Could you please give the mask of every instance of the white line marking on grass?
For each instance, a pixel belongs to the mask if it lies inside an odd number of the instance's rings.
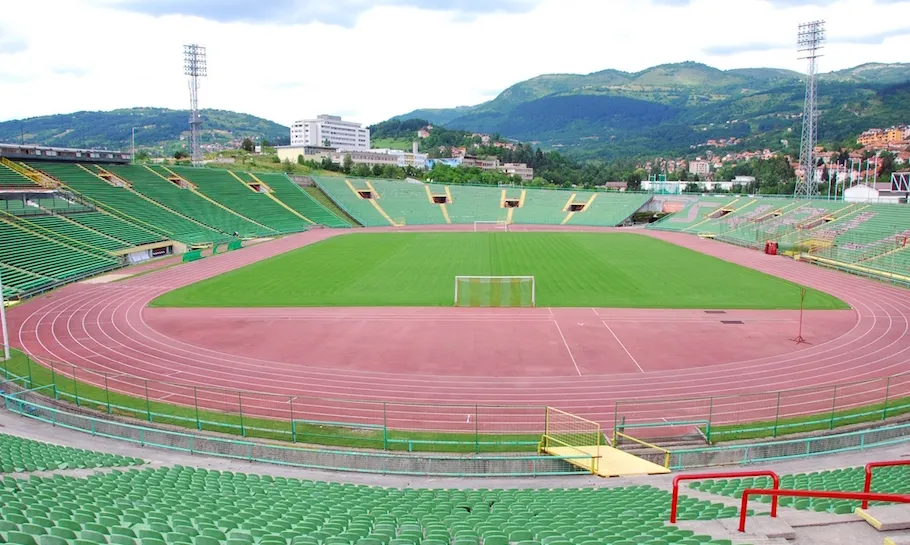
[[[604,325],[616,340],[627,355],[633,362],[639,370],[640,372],[644,372],[642,368],[637,361],[631,354],[615,333],[605,321],[602,321]]]
[[[582,377],[582,375],[572,352],[565,338],[557,321],[554,320],[553,323],[555,324],[561,338],[575,368],[578,375]]]

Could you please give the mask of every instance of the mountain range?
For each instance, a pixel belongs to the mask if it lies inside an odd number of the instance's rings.
[[[60,147],[96,148],[126,150],[131,146],[132,129],[135,128],[135,142],[137,147],[150,148],[166,153],[185,148],[189,135],[189,111],[160,108],[129,108],[109,111],[85,111],[0,122],[0,142],[35,144]],[[200,112],[203,122],[203,128],[199,139],[202,144],[223,144],[243,138],[266,139],[273,143],[286,143],[289,139],[289,128],[252,115],[222,110],[204,109]]]
[[[448,128],[489,133],[573,152],[577,155],[602,158],[660,153],[686,153],[709,139],[738,138],[744,147],[798,148],[805,91],[805,76],[793,71],[771,68],[751,68],[722,70],[699,63],[687,62],[657,66],[635,73],[607,69],[589,74],[546,74],[512,85],[492,100],[478,105],[444,109],[418,109],[396,117],[400,119],[421,118]],[[872,63],[819,75],[819,141],[834,144],[849,140],[866,128],[910,122],[910,63]]]

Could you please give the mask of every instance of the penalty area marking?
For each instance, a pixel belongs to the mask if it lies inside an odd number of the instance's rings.
[[[602,321],[603,324],[611,334],[623,350],[631,360],[636,366],[640,372],[644,372],[642,368],[635,358],[631,354],[609,325],[604,321]]]

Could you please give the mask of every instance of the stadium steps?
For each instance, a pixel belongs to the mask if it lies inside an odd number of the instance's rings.
[[[71,227],[63,220],[55,216],[48,215],[32,216],[13,216],[6,213],[0,212],[0,218],[22,229],[30,232],[34,235],[57,241],[67,246],[97,255],[108,256],[111,249],[122,249],[128,246],[123,243],[105,240],[101,236],[96,236],[80,226]]]
[[[61,281],[65,281],[98,273],[117,268],[120,264],[119,260],[106,256],[70,246],[37,232],[24,228],[20,222],[11,222],[5,217],[0,216],[0,262],[35,274]]]
[[[28,166],[34,169],[40,168],[43,175],[55,180],[58,184],[75,193],[102,210],[128,223],[135,224],[143,229],[162,234],[166,238],[176,240],[192,245],[209,245],[213,242],[231,240],[224,234],[216,231],[192,218],[186,217],[135,191],[128,186],[116,187],[99,175],[81,164],[49,164],[42,163]]]
[[[40,216],[30,216],[18,218],[31,229],[38,230],[50,236],[59,237],[68,244],[75,246],[83,245],[92,251],[107,253],[130,248],[130,244],[92,229],[59,215],[44,215]]]
[[[279,234],[278,230],[260,223],[217,201],[199,190],[198,186],[190,180],[176,172],[171,168],[160,166],[159,168],[165,172],[187,181],[190,185],[186,189],[186,190],[226,212],[235,216],[253,225],[257,226],[262,229],[257,231],[256,236],[269,236]],[[158,176],[164,181],[171,185],[168,177],[149,166],[144,167]]]
[[[13,162],[5,158],[0,158],[0,189],[35,188],[36,182],[31,178],[23,174],[14,166]]]
[[[330,227],[342,228],[352,226],[349,222],[338,216],[320,203],[296,183],[282,173],[243,173],[239,175],[246,175],[252,180],[265,184],[271,189],[270,195],[279,201],[284,205],[297,212],[312,222]]]
[[[105,211],[100,210],[92,213],[81,213],[63,217],[70,221],[78,223],[88,228],[135,246],[139,246],[166,241],[165,237],[159,233],[154,232],[139,225],[128,222]]]
[[[222,207],[266,229],[272,230],[274,234],[296,233],[306,230],[313,224],[269,196],[269,191],[259,192],[231,171],[219,169],[184,167],[160,168],[186,180],[194,186],[193,190]],[[268,188],[264,183],[262,187]]]
[[[211,244],[229,241],[233,238],[229,233],[238,232],[256,237],[262,229],[212,204],[193,193],[179,188],[162,176],[142,166],[112,166],[108,170],[118,177],[131,184],[130,188],[110,188],[118,191],[126,189],[132,193],[142,195],[146,201],[154,203],[157,208],[163,209],[184,221],[177,222],[174,218],[166,218],[160,213],[155,214],[161,221],[168,220],[170,224],[183,223],[174,227],[180,229],[181,235],[177,240],[186,239],[191,243],[201,243]],[[194,225],[191,231],[184,222],[188,220]],[[146,213],[152,211],[146,208]]]
[[[263,194],[267,196],[277,204],[311,225],[316,225],[316,222],[305,216],[298,211],[293,209],[275,196],[274,191],[269,184],[267,184],[254,174],[251,172],[246,174],[255,184],[259,184],[261,188],[266,188],[266,190]],[[232,176],[245,185],[249,183],[240,178],[237,174],[232,171],[229,171]]]

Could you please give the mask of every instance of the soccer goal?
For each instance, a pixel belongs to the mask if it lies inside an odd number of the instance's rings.
[[[535,296],[535,276],[455,276],[454,305],[464,307],[534,307],[536,303]]]
[[[509,231],[508,221],[498,220],[496,221],[474,221],[473,226],[474,232],[485,231]]]

